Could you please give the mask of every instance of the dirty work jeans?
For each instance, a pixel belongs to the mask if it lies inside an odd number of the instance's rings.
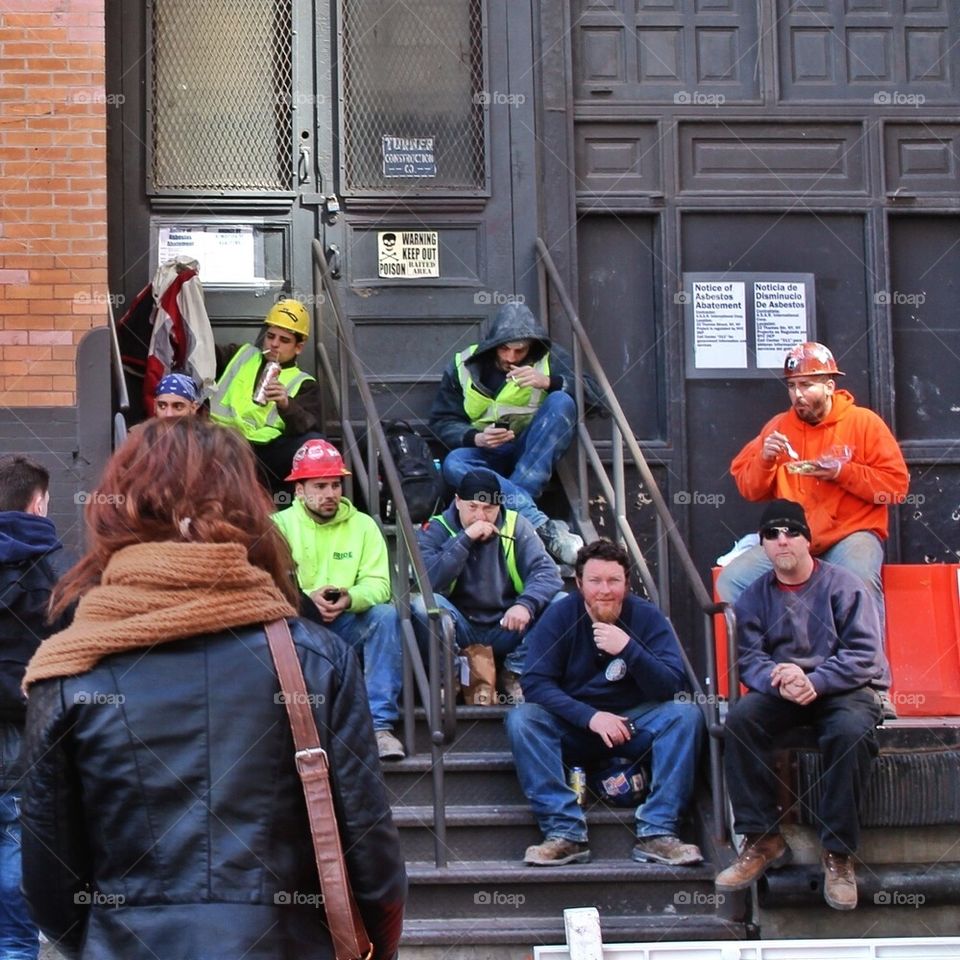
[[[861,579],[875,603],[878,611],[885,650],[885,604],[881,576],[881,569],[883,561],[883,545],[875,534],[865,531],[857,531],[842,539],[817,557],[822,560],[844,567]],[[762,545],[756,545],[738,556],[722,570],[717,579],[717,592],[721,599],[733,604],[747,587],[763,574],[772,571],[773,567],[766,555]],[[879,685],[888,690],[892,681],[888,665]]]
[[[698,706],[675,699],[663,702],[644,703],[620,713],[634,720],[637,732],[629,742],[608,749],[597,734],[569,723],[533,702],[519,704],[507,713],[505,720],[518,777],[544,838],[560,837],[577,842],[587,841],[587,826],[583,808],[577,802],[575,793],[568,785],[564,765],[594,765],[614,756],[634,760],[651,751],[652,775],[651,792],[635,812],[637,837],[676,835],[679,822],[693,794],[698,756],[705,729]]]
[[[521,634],[516,631],[507,630],[496,624],[485,626],[471,622],[446,598],[438,594],[434,594],[438,607],[450,615],[454,623],[456,644],[461,649],[474,644],[491,645],[496,660],[503,660],[506,669],[518,674],[522,673],[526,650],[526,645],[521,649]],[[428,624],[425,606],[421,595],[417,594],[411,598],[411,616],[416,637],[425,661],[428,653]]]
[[[576,404],[571,395],[559,390],[548,394],[531,421],[515,440],[493,449],[485,449],[473,446],[459,448],[450,452],[443,461],[443,477],[455,489],[464,475],[475,468],[486,468],[495,472],[500,480],[503,505],[525,517],[537,529],[549,519],[534,503],[549,480],[556,464],[570,445],[577,422]]]
[[[399,717],[398,701],[402,685],[402,649],[398,615],[392,604],[378,604],[361,613],[342,612],[331,624],[325,625],[359,653],[363,662],[365,683],[375,730],[391,730]]]
[[[845,693],[819,697],[804,707],[776,696],[750,691],[728,711],[724,735],[724,769],[738,833],[765,834],[778,832],[782,814],[777,805],[780,787],[773,768],[772,753],[779,735],[798,726],[813,726],[821,754],[820,801],[816,813],[821,844],[827,850],[847,854],[855,852],[859,841],[859,811],[878,749],[875,729],[882,716],[878,698],[873,689],[865,688]]]
[[[30,918],[25,901],[20,891],[21,879],[21,830],[19,820],[19,799],[14,794],[8,792],[0,794],[0,959],[5,960],[37,960],[39,948],[38,930]]]

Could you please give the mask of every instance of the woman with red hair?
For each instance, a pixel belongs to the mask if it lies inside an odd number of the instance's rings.
[[[333,795],[351,884],[378,958],[394,956],[402,923],[406,877],[383,783],[362,676],[354,654],[326,629],[296,618],[296,590],[289,551],[270,517],[272,503],[256,479],[254,459],[242,436],[190,417],[147,422],[114,454],[86,507],[89,551],[58,585],[51,600],[56,613],[79,600],[72,625],[44,642],[29,665],[25,681],[29,696],[23,842],[25,892],[40,927],[69,957],[178,958],[327,958],[333,955],[291,732],[262,624],[287,618],[320,735],[329,755]]]

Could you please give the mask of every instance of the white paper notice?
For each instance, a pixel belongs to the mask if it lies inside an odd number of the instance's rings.
[[[161,226],[158,232],[158,263],[163,263],[178,255],[189,256],[198,261],[200,279],[205,284],[253,284],[257,282],[255,275],[255,249],[254,226],[239,224],[206,227],[190,226]]]
[[[758,368],[778,368],[782,366],[785,356],[791,348],[807,339],[806,291],[804,283],[787,281],[767,282],[754,282],[754,294],[756,341],[756,360]]]
[[[745,286],[744,282],[693,282],[692,287],[694,322],[694,338],[695,368],[700,369],[715,369],[719,368],[742,369],[747,368],[747,352]]]

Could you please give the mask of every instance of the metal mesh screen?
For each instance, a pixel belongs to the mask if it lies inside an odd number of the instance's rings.
[[[252,191],[291,190],[293,177],[292,140],[292,0],[210,0],[200,3],[177,0],[154,0],[151,45],[152,71],[152,182],[155,190]]]
[[[343,109],[342,138],[345,184],[347,191],[421,191],[483,188],[485,184],[484,120],[482,0],[424,0],[412,5],[393,0],[341,0]],[[433,141],[434,173],[416,177],[384,175],[384,137]]]

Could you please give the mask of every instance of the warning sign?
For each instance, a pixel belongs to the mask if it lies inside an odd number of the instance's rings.
[[[439,235],[437,231],[378,231],[378,274],[380,278],[409,279],[439,277]]]

